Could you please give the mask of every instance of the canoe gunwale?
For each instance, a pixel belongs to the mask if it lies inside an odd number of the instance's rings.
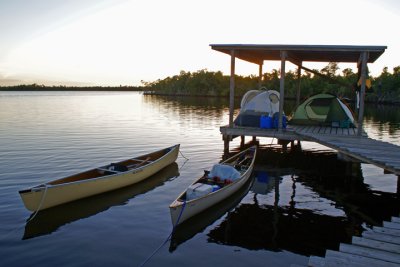
[[[184,204],[189,205],[198,202],[200,202],[206,198],[208,198],[217,194],[221,194],[221,192],[225,192],[229,190],[234,190],[233,187],[239,187],[235,190],[238,190],[240,187],[239,183],[243,184],[247,181],[250,176],[253,169],[254,164],[256,155],[256,151],[252,158],[251,162],[245,172],[241,174],[240,178],[236,180],[231,183],[226,185],[215,191],[191,200],[182,199],[187,189],[186,189],[173,201],[169,207],[171,209],[181,208]],[[226,164],[231,160],[238,157],[256,146],[253,146],[245,150],[244,150],[222,162],[221,164]],[[202,179],[205,176],[203,176],[191,183],[194,184]]]
[[[230,189],[239,183],[244,182],[242,181],[247,181],[247,179],[244,179],[250,170],[250,166],[241,176],[240,178],[233,182],[224,186],[217,190],[209,193],[207,194],[194,199],[188,200],[182,200],[183,197],[186,192],[186,189],[170,206],[170,208],[175,208],[183,205],[184,203],[189,204],[194,203],[203,199],[222,192],[226,191]],[[203,177],[195,181],[195,183],[202,179]],[[177,201],[177,205],[173,205],[176,203]]]

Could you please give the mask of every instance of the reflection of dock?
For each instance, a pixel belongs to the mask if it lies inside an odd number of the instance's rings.
[[[372,231],[363,232],[362,237],[353,237],[352,244],[340,243],[339,251],[327,250],[324,258],[321,257],[311,256],[309,260],[308,266],[320,267],[325,266],[374,266],[383,266],[387,267],[396,266],[400,266],[400,218],[396,217],[392,217],[392,222],[384,222],[382,227],[374,227]]]

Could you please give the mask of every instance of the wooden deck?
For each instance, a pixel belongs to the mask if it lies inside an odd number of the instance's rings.
[[[339,152],[364,162],[370,163],[382,168],[397,175],[400,175],[400,146],[373,139],[367,137],[365,132],[361,137],[356,135],[356,130],[353,128],[348,128],[314,127],[295,127],[294,131],[298,134],[303,136],[303,140],[314,141],[338,151]]]
[[[357,134],[357,129],[355,128],[339,128],[335,127],[315,126],[304,126],[300,125],[294,126],[294,125],[290,127],[297,133],[297,134],[309,136],[310,135],[321,135],[326,136],[324,135],[350,137],[348,136],[358,137]],[[364,131],[363,133],[363,137],[367,136],[367,135]]]
[[[299,135],[295,133],[295,129],[291,127],[286,128],[288,129],[284,129],[281,131],[276,130],[278,129],[265,129],[257,127],[251,127],[235,126],[230,128],[229,126],[222,126],[221,128],[220,126],[220,131],[223,136],[247,136],[268,137],[289,140],[299,140],[300,136]]]
[[[375,227],[371,230],[362,232],[362,237],[353,236],[352,244],[347,244],[341,243],[339,247],[339,251],[327,250],[324,257],[311,256],[309,259],[308,266],[313,267],[343,267],[352,266],[357,267],[366,266],[389,267],[400,267],[400,218],[393,216],[391,222],[384,222],[382,227]],[[300,267],[302,265],[292,265],[292,267],[296,266]]]
[[[399,176],[400,174],[400,146],[369,138],[364,131],[362,136],[357,136],[357,128],[341,128],[314,126],[295,126],[291,125],[286,129],[279,131],[275,129],[265,129],[249,127],[232,127],[224,126],[219,129],[224,136],[249,136],[268,137],[292,141],[290,140],[309,141],[316,142],[336,150],[341,153],[364,162],[370,163],[382,168]]]

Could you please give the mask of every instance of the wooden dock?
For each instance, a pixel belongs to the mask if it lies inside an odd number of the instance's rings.
[[[307,267],[343,267],[352,266],[357,267],[366,266],[389,267],[400,267],[400,218],[393,216],[391,222],[384,222],[382,227],[375,227],[371,230],[362,232],[362,237],[353,236],[352,244],[340,243],[339,251],[327,250],[324,257],[310,256]],[[299,267],[302,265],[291,265],[291,267]]]
[[[295,140],[316,142],[336,150],[340,153],[361,161],[375,165],[400,177],[400,146],[369,138],[364,131],[361,136],[357,135],[357,128],[342,128],[315,126],[296,126],[292,125],[285,129],[280,130],[272,129],[266,129],[247,127],[232,127],[224,126],[219,129],[223,136],[249,136],[268,137],[291,141]]]
[[[341,128],[306,126],[295,126],[294,129],[295,133],[302,136],[304,141],[305,140],[316,142],[336,150],[341,153],[359,160],[363,162],[370,163],[382,168],[397,175],[400,175],[400,146],[373,139],[367,137],[366,132],[361,136],[357,136],[355,128]]]

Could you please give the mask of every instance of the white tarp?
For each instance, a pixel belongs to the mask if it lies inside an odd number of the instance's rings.
[[[233,167],[228,165],[221,164],[217,164],[213,166],[209,174],[208,175],[209,178],[218,177],[222,181],[224,181],[228,179],[232,181],[239,179],[241,176],[239,172]]]

